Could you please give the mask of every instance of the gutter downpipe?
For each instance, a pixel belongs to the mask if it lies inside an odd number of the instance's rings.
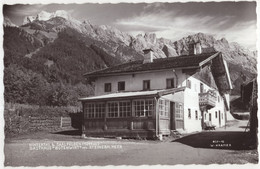
[[[154,97],[154,98],[156,105],[155,113],[156,121],[156,129],[155,127],[156,133],[156,137],[159,138],[159,134],[157,133],[159,133],[159,129],[158,118],[159,120],[158,114],[159,116],[158,109],[158,100],[160,100],[156,98],[158,97]]]
[[[82,138],[85,138],[86,137],[85,130],[85,123],[84,110],[84,105],[85,105],[84,101],[80,102],[82,103],[82,110],[83,108],[82,113],[82,132],[81,130],[82,134]]]

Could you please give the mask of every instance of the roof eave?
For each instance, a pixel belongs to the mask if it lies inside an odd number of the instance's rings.
[[[179,87],[181,88],[176,88],[168,89],[164,91],[158,92],[158,96],[161,96],[169,94],[173,94],[177,92],[183,91],[187,88],[185,87]]]
[[[127,99],[140,99],[140,97],[145,98],[149,98],[160,97],[164,95],[171,94],[173,94],[177,92],[183,91],[187,88],[185,87],[179,87],[181,88],[176,88],[168,89],[163,91],[159,91],[155,93],[151,94],[143,94],[131,96],[124,96],[103,98],[92,98],[94,99],[86,98],[79,98],[78,101],[84,101],[82,102],[86,101],[84,102],[90,101],[88,102],[104,101],[118,100]]]
[[[127,99],[125,98],[130,99],[137,99],[141,97],[144,98],[150,98],[157,97],[158,95],[158,93],[154,93],[156,94],[145,95],[131,96],[112,97],[110,98],[101,98],[91,99],[83,98],[79,98],[78,101],[82,101],[82,102],[86,101],[85,102],[89,101],[89,102],[104,101],[118,100]]]
[[[173,68],[175,67],[170,68],[158,69],[149,70],[141,71],[135,71],[123,72],[107,73],[93,75],[89,74],[87,74],[84,76],[88,78],[93,77],[102,77],[109,76],[113,76],[117,75],[116,76],[122,75],[137,74],[144,73],[155,72],[169,70],[175,69],[174,70],[190,69],[197,69],[201,67],[202,66],[197,65],[199,66],[182,67],[181,67]]]

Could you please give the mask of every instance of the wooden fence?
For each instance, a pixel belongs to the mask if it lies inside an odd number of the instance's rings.
[[[72,121],[70,117],[61,117],[60,120],[60,125],[61,129],[63,127],[71,127],[72,125]]]

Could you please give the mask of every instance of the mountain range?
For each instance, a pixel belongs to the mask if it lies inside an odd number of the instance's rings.
[[[142,50],[149,48],[153,49],[155,57],[159,58],[170,57],[177,57],[181,55],[187,55],[189,52],[189,45],[199,41],[202,47],[222,52],[224,57],[228,63],[231,75],[231,79],[234,87],[233,94],[239,94],[241,82],[242,83],[255,77],[257,73],[256,66],[256,53],[249,50],[234,42],[230,43],[224,38],[217,40],[211,35],[200,33],[194,34],[175,41],[163,38],[157,38],[155,33],[150,33],[140,34],[135,37],[110,26],[104,25],[95,25],[87,21],[78,21],[65,11],[60,10],[52,13],[43,11],[35,16],[28,16],[24,18],[23,26],[15,26],[8,17],[4,19],[4,50],[5,54],[4,59],[5,66],[7,70],[12,66],[15,65],[26,71],[31,71],[41,76],[48,84],[59,83],[66,85],[74,85],[86,82],[82,75],[88,72],[93,71],[133,60],[143,59],[143,55]],[[8,93],[4,95],[8,96]]]

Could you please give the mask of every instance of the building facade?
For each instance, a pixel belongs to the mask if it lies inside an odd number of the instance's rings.
[[[102,70],[90,73],[85,75],[89,80],[95,83],[95,96],[79,99],[83,105],[83,119],[82,134],[88,136],[97,136],[144,137],[158,137],[162,135],[169,135],[172,129],[181,132],[191,132],[203,130],[205,122],[209,121],[213,125],[220,127],[224,126],[229,116],[229,93],[232,87],[226,62],[220,52],[208,53],[200,53],[201,50],[194,51],[192,55],[169,58],[153,59],[153,50],[145,50],[144,60],[135,61],[112,67]]]

